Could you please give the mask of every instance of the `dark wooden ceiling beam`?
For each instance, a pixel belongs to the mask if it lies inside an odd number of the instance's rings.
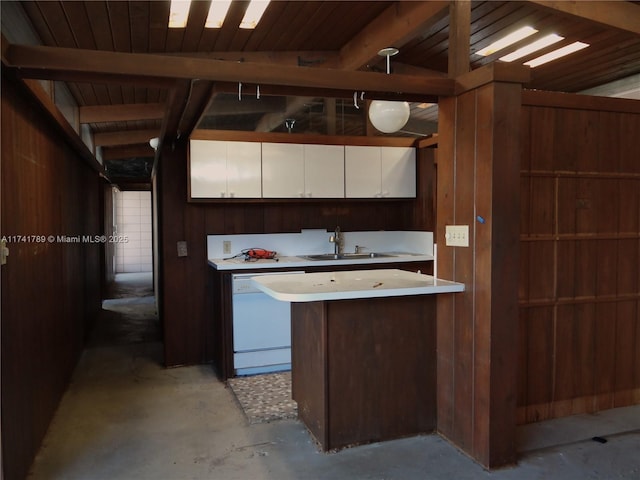
[[[377,63],[381,60],[376,56],[382,48],[394,46],[398,49],[420,34],[427,26],[436,22],[447,14],[448,1],[428,1],[426,2],[395,2],[373,21],[368,24],[361,32],[343,47],[340,52],[341,62],[341,68],[347,70],[356,70],[371,62]]]
[[[339,53],[335,51],[242,51],[222,52],[217,51],[213,52],[166,53],[167,55],[179,57],[221,60],[231,61],[241,63],[245,62],[274,64],[292,66],[302,66],[332,68],[341,68],[340,57]]]
[[[179,79],[195,79],[215,81],[246,82],[263,85],[276,85],[372,92],[398,92],[429,95],[451,95],[456,87],[452,79],[411,75],[393,75],[392,79],[384,73],[341,70],[248,63],[148,54],[122,53],[39,46],[11,45],[6,52],[6,57],[11,66],[22,69],[35,69],[54,72],[67,72],[71,81],[75,73],[100,75],[117,73],[125,78],[129,75]]]
[[[188,102],[189,93],[191,89],[191,82],[184,80],[177,80],[173,89],[170,90],[166,106],[166,110],[159,135],[160,143],[158,151],[160,151],[165,140],[174,143],[180,134],[179,130],[182,117]],[[157,165],[158,154],[154,162],[154,171]]]
[[[596,22],[614,28],[640,35],[640,6],[630,1],[560,1],[538,0],[530,0],[530,2],[553,10]]]
[[[118,131],[114,132],[102,132],[94,134],[94,144],[97,146],[106,146],[127,145],[148,143],[150,139],[158,136],[159,131],[154,129],[149,130]]]
[[[448,77],[455,78],[470,71],[470,37],[471,15],[471,4],[470,0],[455,0],[450,2],[449,13],[450,19],[449,38],[448,61]]]
[[[260,90],[262,98],[269,96],[285,96],[292,97],[299,96],[328,98],[349,99],[353,98],[354,90],[343,90],[324,88],[315,88],[272,85],[261,85]],[[373,99],[377,99],[397,101],[422,102],[437,102],[438,95],[432,95],[421,93],[387,92],[366,92],[364,98],[369,100]],[[227,82],[216,82],[214,90],[218,93],[238,93],[238,84]],[[254,94],[256,91],[256,84],[243,84],[243,94]],[[356,91],[359,99],[361,91]]]
[[[147,120],[159,119],[163,118],[165,111],[165,106],[161,103],[154,103],[152,104],[134,104],[112,105],[88,106],[80,106],[79,111],[80,123],[98,123],[124,121]]]
[[[188,138],[191,133],[205,112],[207,105],[209,105],[214,93],[212,82],[199,80],[201,81],[191,81],[190,91],[187,98],[177,126],[177,137],[184,138]]]
[[[172,78],[162,78],[139,75],[129,75],[125,76],[115,73],[73,72],[62,70],[55,71],[38,67],[32,68],[20,68],[16,69],[21,77],[25,79],[51,80],[56,81],[83,83],[99,85],[112,85],[166,89],[172,88],[173,82]],[[11,66],[8,62],[4,65]]]

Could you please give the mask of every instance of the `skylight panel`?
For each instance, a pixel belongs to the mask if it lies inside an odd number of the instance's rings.
[[[524,64],[533,68],[538,66],[552,61],[588,47],[590,45],[586,43],[578,41],[561,48],[553,51],[529,61]]]
[[[509,34],[486,47],[476,52],[477,55],[488,56],[513,44],[538,32],[539,31],[529,26],[525,26]]]
[[[269,0],[252,0],[247,9],[245,15],[240,23],[239,27],[243,29],[254,29],[257,25],[268,6],[270,2]]]
[[[192,0],[171,0],[168,28],[185,28],[187,23],[191,1]]]
[[[221,28],[223,24],[231,4],[231,0],[212,0],[210,6],[205,24],[205,28]]]
[[[565,38],[555,34],[550,34],[521,48],[516,50],[509,54],[499,58],[500,61],[510,62],[528,55],[560,41]]]

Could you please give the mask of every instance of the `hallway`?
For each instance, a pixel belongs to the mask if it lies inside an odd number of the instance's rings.
[[[276,480],[363,479],[544,479],[634,479],[640,477],[640,408],[636,407],[537,424],[521,429],[521,459],[517,467],[488,472],[435,434],[357,447],[327,454],[319,452],[305,428],[297,420],[287,419],[267,423],[249,424],[231,390],[217,379],[209,365],[165,369],[162,365],[162,347],[149,278],[119,276],[112,301],[105,302],[102,317],[83,355],[32,468],[29,480],[64,480],[212,479],[219,480],[272,479]],[[592,441],[594,435],[606,437],[607,443]]]

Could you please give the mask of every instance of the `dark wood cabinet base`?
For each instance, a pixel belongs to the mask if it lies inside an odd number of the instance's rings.
[[[430,296],[396,297],[297,303],[292,303],[292,394],[298,405],[298,416],[325,451],[355,445],[433,432],[436,424],[435,359],[435,298]]]

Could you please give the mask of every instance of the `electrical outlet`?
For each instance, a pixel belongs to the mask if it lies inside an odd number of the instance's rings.
[[[187,242],[185,241],[178,241],[177,244],[177,253],[178,257],[184,257],[188,256],[187,246]]]
[[[231,242],[230,240],[226,240],[224,241],[223,242],[223,254],[231,254],[232,251]]]
[[[446,225],[445,228],[445,241],[446,246],[450,246],[469,247],[469,225]]]

